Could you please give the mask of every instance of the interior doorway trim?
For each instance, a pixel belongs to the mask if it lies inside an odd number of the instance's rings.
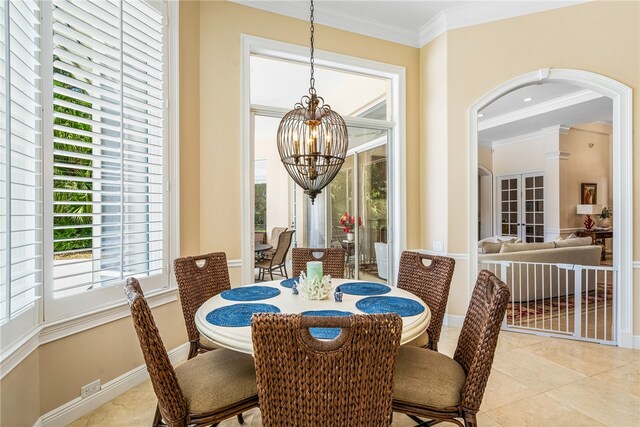
[[[494,226],[495,220],[494,216],[495,208],[494,206],[496,197],[495,192],[494,176],[492,172],[488,168],[484,166],[479,163],[477,169],[478,167],[478,177],[487,177],[491,184],[491,188],[489,192],[489,212],[485,214],[489,219],[490,234],[494,235],[495,225]],[[480,204],[483,202],[479,201],[477,202]],[[479,184],[478,184],[480,189],[480,182]],[[482,223],[482,220],[479,222]],[[477,235],[480,236],[480,233]]]
[[[389,131],[392,154],[389,172],[394,178],[388,203],[391,207],[392,221],[389,225],[389,232],[393,237],[389,263],[392,273],[398,270],[400,253],[406,248],[406,127],[406,71],[404,67],[325,51],[315,50],[315,64],[329,67],[338,70],[385,78],[389,80],[391,89],[393,127]],[[251,109],[250,98],[250,58],[253,53],[303,63],[308,63],[308,47],[291,44],[249,35],[241,34],[241,61],[240,65],[241,81],[241,122],[240,136],[241,174],[241,237],[242,283],[253,283],[253,236],[254,224],[251,215],[253,211],[253,167],[254,155],[252,143]],[[367,126],[373,125],[374,120],[344,117],[348,126],[351,121]],[[385,123],[377,122],[377,126],[385,127]]]
[[[632,97],[632,89],[622,83],[601,75],[581,70],[545,68],[521,75],[497,87],[485,95],[470,107],[469,112],[469,201],[469,213],[471,218],[477,218],[478,186],[477,170],[478,164],[478,134],[477,115],[480,110],[499,97],[527,85],[545,82],[565,82],[598,92],[612,99],[613,103],[613,192],[614,196],[613,211],[617,237],[614,239],[613,250],[616,255],[614,266],[618,273],[619,288],[616,311],[616,324],[618,343],[620,347],[632,348],[633,342],[633,216]],[[478,263],[476,246],[478,226],[476,221],[469,221],[470,228],[469,233],[469,296],[477,273]]]

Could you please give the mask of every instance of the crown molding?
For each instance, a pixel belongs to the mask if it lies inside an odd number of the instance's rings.
[[[542,114],[590,101],[604,97],[602,94],[589,90],[583,90],[560,97],[524,108],[520,109],[498,116],[486,119],[478,122],[478,130],[481,131],[489,129]]]
[[[576,0],[572,1],[523,1],[519,2],[501,1],[482,1],[462,6],[445,9],[425,24],[419,30],[419,43],[421,47],[427,44],[447,31],[506,19],[585,3],[592,0]]]
[[[424,46],[449,30],[447,23],[447,15],[446,10],[439,13],[425,24],[419,29],[419,42],[420,48]]]
[[[490,143],[484,143],[484,146],[495,148],[499,146],[514,144],[531,140],[539,138],[550,135],[555,135],[566,134],[570,128],[562,125],[557,125],[544,128],[537,131],[532,132],[507,138],[499,140],[496,140]]]
[[[320,14],[315,17],[316,23],[335,28],[416,48],[422,47],[440,35],[450,30],[556,9],[584,3],[591,0],[574,0],[569,1],[481,1],[462,6],[445,9],[422,26],[417,30],[410,29],[400,25],[393,25],[382,21],[366,19],[360,16],[350,16],[339,13],[329,7],[323,8]],[[304,7],[297,7],[292,1],[227,0],[234,3],[293,18],[308,21],[309,17],[306,2]]]
[[[313,18],[315,23],[363,35],[400,44],[416,48],[420,47],[418,34],[413,30],[400,26],[392,25],[382,22],[369,20],[361,17],[353,16],[347,16],[339,13],[330,8],[322,8],[322,12],[318,14]],[[301,8],[291,7],[290,2],[267,1],[251,0],[228,0],[228,1],[242,5],[285,16],[305,21],[309,21],[309,10],[305,2],[305,7]]]

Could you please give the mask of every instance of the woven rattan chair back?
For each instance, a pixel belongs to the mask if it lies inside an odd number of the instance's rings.
[[[304,427],[327,426],[386,426],[391,424],[393,380],[403,322],[397,314],[377,315],[354,315],[347,317],[311,317],[298,315],[258,314],[252,318],[252,335],[260,409],[264,426],[289,426]],[[310,335],[309,327],[342,327],[342,333],[333,341],[318,341]]]
[[[286,260],[286,256],[288,252],[292,242],[292,237],[295,230],[289,230],[281,233],[278,242],[277,247],[272,259],[271,266],[275,266],[283,264]]]
[[[158,406],[164,420],[171,426],[179,426],[185,424],[187,416],[187,404],[178,382],[176,375],[160,336],[149,307],[141,291],[138,280],[134,278],[129,278],[125,287],[125,293],[128,299],[134,326],[139,339],[142,351],[153,388],[158,399]]]
[[[345,254],[345,250],[341,248],[292,248],[292,277],[299,277],[301,271],[306,271],[306,263],[310,261],[321,261],[323,265],[323,273],[329,275],[333,278],[344,278]],[[320,253],[320,257],[315,256]]]
[[[226,256],[224,252],[216,252],[203,255],[179,258],[174,261],[174,270],[178,286],[182,308],[189,340],[191,344],[189,359],[199,353],[208,350],[200,344],[200,335],[195,324],[195,316],[196,312],[204,302],[223,291],[231,288]]]
[[[421,298],[431,310],[431,320],[427,330],[429,337],[429,348],[437,351],[437,346],[440,336],[450,289],[455,263],[453,258],[429,255],[416,252],[404,251],[401,256],[397,283],[397,287],[408,291]],[[425,265],[423,260],[430,260],[430,265]]]
[[[490,372],[494,356],[501,324],[505,315],[510,294],[509,287],[488,270],[482,270],[479,274],[461,331],[455,353],[454,358],[463,368],[467,376],[462,392],[461,407],[465,412],[476,413],[479,409]]]

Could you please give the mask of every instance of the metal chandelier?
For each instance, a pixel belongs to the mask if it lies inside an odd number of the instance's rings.
[[[348,133],[346,124],[341,116],[324,103],[324,99],[316,95],[314,72],[314,6],[311,0],[310,15],[310,83],[309,94],[304,96],[283,118],[280,123],[277,134],[277,145],[281,160],[285,168],[294,181],[308,194],[313,204],[316,197],[326,185],[330,183],[339,171],[345,159],[348,146]]]

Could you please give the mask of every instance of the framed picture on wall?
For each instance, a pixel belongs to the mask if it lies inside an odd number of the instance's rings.
[[[581,204],[597,204],[597,183],[581,183]]]

